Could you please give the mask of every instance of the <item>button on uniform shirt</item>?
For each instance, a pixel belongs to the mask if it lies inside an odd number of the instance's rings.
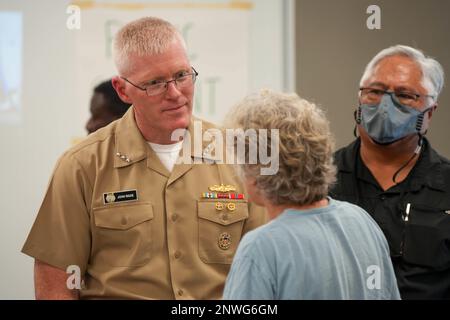
[[[385,191],[379,185],[360,157],[360,140],[358,139],[350,145],[336,152],[335,159],[338,169],[338,182],[330,193],[334,198],[354,203],[365,209],[378,223],[387,238],[400,292],[403,299],[450,299],[450,162],[435,151],[425,139],[418,161],[405,180]]]
[[[245,193],[232,165],[217,164],[202,151],[210,142],[204,142],[200,151],[193,149],[191,160],[199,159],[210,160],[203,164],[176,164],[170,173],[142,136],[136,125],[132,107],[123,118],[89,136],[86,140],[66,152],[58,161],[39,212],[24,247],[23,252],[41,261],[64,270],[73,265],[79,267],[84,277],[84,287],[80,292],[81,298],[184,299],[217,299],[221,297],[225,279],[238,244],[244,233],[266,222],[266,215],[262,208],[254,206],[245,199],[204,199],[201,194],[209,191],[209,187],[222,184],[234,186],[237,193]],[[202,121],[202,131],[212,128],[211,124]],[[188,129],[193,142],[194,131],[192,122]],[[227,210],[227,203],[234,203],[234,211]],[[216,206],[218,202],[224,203],[222,207]]]

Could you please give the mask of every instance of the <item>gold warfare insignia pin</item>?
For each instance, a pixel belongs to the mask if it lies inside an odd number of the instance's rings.
[[[110,203],[115,202],[116,198],[114,195],[114,193],[107,193],[105,197],[105,201],[106,203]]]
[[[231,235],[228,233],[224,232],[219,235],[218,245],[220,249],[225,250],[229,249],[229,246],[230,248],[232,242],[231,241]]]
[[[216,210],[221,211],[224,209],[224,204],[220,202],[216,202],[215,205]]]
[[[227,206],[228,210],[231,211],[235,211],[236,209],[236,204],[234,203],[228,203]]]
[[[232,185],[227,185],[222,184],[218,185],[214,185],[209,187],[209,190],[215,192],[227,192],[236,191],[236,187]]]

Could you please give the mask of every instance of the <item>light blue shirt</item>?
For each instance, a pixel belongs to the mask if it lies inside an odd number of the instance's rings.
[[[329,206],[310,210],[286,210],[274,220],[246,234],[240,243],[229,273],[224,290],[223,299],[400,299],[394,272],[390,258],[388,244],[381,230],[368,213],[358,206],[329,198]]]

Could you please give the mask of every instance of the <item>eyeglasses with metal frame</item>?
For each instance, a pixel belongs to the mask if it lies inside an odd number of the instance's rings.
[[[168,87],[169,83],[174,82],[175,86],[179,89],[187,88],[191,86],[195,83],[196,79],[199,74],[192,66],[191,68],[193,72],[181,71],[176,74],[173,79],[169,80],[156,79],[148,82],[144,87],[137,85],[126,78],[121,76],[121,78],[133,86],[140,90],[145,91],[148,96],[155,96],[166,92]]]

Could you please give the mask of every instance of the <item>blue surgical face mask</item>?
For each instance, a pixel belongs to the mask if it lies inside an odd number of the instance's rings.
[[[371,138],[376,142],[380,144],[389,144],[415,133],[421,133],[424,115],[431,107],[422,112],[414,108],[401,104],[397,101],[389,94],[385,94],[378,105],[360,104],[356,119],[359,124],[363,127]]]

